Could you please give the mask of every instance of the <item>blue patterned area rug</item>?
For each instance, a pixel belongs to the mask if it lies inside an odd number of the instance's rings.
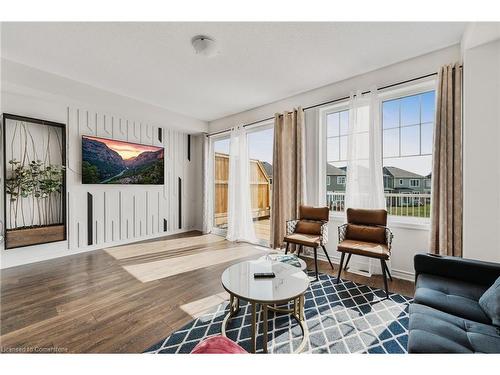
[[[319,281],[312,281],[310,288],[305,295],[305,317],[309,332],[309,338],[303,353],[406,353],[408,337],[408,308],[413,299],[397,294],[390,294],[389,299],[385,299],[385,291],[345,280],[336,285],[336,277],[320,273]],[[227,301],[204,315],[192,321],[165,339],[146,350],[146,353],[190,353],[197,343],[207,337],[220,334],[222,322],[229,309]],[[268,339],[268,353],[291,353],[298,347],[302,338],[302,331],[296,321],[287,314],[269,312]],[[250,305],[240,301],[241,307],[239,314],[230,320],[227,327],[227,336],[247,350],[250,351],[251,324]],[[257,352],[261,352],[263,336],[261,322],[257,339]]]

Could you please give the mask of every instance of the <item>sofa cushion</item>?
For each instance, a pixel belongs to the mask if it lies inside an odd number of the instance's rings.
[[[346,238],[351,240],[369,242],[381,244],[386,244],[386,239],[385,228],[377,226],[368,226],[362,225],[348,224],[346,228]]]
[[[408,353],[500,353],[500,336],[498,328],[491,325],[479,323],[458,317],[417,303],[410,304],[410,315],[408,345]]]
[[[487,316],[491,319],[493,324],[500,327],[500,276],[491,287],[483,294],[479,300],[479,304]]]
[[[417,279],[415,295],[414,299],[416,303],[429,306],[447,313],[463,318],[491,325],[491,321],[481,308],[479,304],[479,299],[487,288],[484,286],[428,274],[420,274]]]

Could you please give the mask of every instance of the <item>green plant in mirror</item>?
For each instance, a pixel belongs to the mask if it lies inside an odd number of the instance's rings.
[[[9,196],[10,208],[15,222],[11,223],[11,227],[18,228],[18,202],[23,198],[32,198],[33,203],[36,203],[38,207],[38,220],[40,225],[48,225],[60,219],[60,212],[55,212],[54,206],[52,200],[58,198],[55,196],[61,194],[63,182],[64,166],[50,164],[45,166],[41,160],[31,161],[25,167],[19,160],[13,159],[8,162],[11,167],[10,177],[6,180],[6,192]],[[26,221],[24,215],[23,207],[21,202],[21,215],[23,222],[23,226],[26,226]],[[34,212],[32,218],[32,226],[34,221]]]

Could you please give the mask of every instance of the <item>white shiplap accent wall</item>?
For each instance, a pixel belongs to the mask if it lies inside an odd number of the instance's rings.
[[[187,157],[188,134],[178,130],[174,130],[169,118],[164,119],[166,124],[152,123],[84,107],[79,104],[65,105],[58,101],[47,101],[27,96],[7,93],[7,112],[66,123],[67,151],[67,223],[68,237],[67,241],[8,250],[3,250],[3,244],[0,244],[1,268],[5,268],[117,245],[198,229],[201,208],[196,206],[201,190],[201,172],[200,137],[191,136],[191,162]],[[89,135],[165,147],[165,182],[164,186],[118,185],[82,185],[81,180],[81,135]],[[89,246],[87,236],[87,192],[93,195],[93,245]],[[178,223],[178,177],[182,179],[182,224],[180,230]],[[158,127],[162,127],[162,142],[158,140]],[[168,230],[164,232],[163,219],[168,220]]]
[[[67,107],[68,165],[67,175],[68,179],[69,210],[68,221],[68,248],[73,250],[87,247],[87,192],[93,195],[93,247],[105,247],[117,243],[128,242],[193,229],[196,221],[189,207],[189,194],[186,194],[186,186],[190,186],[190,173],[194,168],[193,163],[187,160],[187,145],[188,139],[187,134],[162,127],[162,143],[158,139],[158,126],[142,122],[135,121],[108,114],[81,108]],[[165,186],[106,185],[82,185],[81,180],[81,135],[89,135],[165,147]],[[178,225],[178,177],[182,179],[183,190],[181,193],[183,209],[181,230]],[[163,231],[163,219],[168,219],[168,233]]]

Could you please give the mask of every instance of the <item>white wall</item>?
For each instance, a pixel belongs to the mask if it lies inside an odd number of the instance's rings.
[[[460,60],[460,47],[457,45],[368,73],[310,91],[231,116],[210,122],[209,127],[209,132],[213,132],[226,129],[236,124],[249,123],[270,117],[276,112],[281,112],[299,106],[305,107],[337,98],[347,96],[353,91],[370,89],[374,85],[378,87],[436,72],[442,65]],[[413,258],[414,254],[427,251],[429,238],[429,225],[412,225],[396,222],[390,219],[389,224],[395,235],[393,245],[391,265],[393,275],[397,277],[412,280],[414,275],[413,266]],[[308,204],[316,204],[320,203],[319,190],[319,185],[318,158],[320,145],[318,133],[319,125],[318,109],[306,111],[306,159]],[[337,227],[344,222],[343,218],[334,218],[330,219],[329,232],[330,241],[326,247],[331,257],[338,259],[336,250],[337,238]],[[359,268],[366,269],[367,259],[353,256],[351,263]]]
[[[463,149],[464,171],[464,257],[482,260],[500,262],[500,39],[496,41],[464,49],[464,142]]]
[[[212,132],[228,129],[236,124],[241,124],[248,123],[271,117],[277,112],[282,112],[298,106],[306,107],[337,98],[348,96],[351,92],[359,89],[364,90],[370,89],[374,85],[378,87],[406,80],[412,78],[435,72],[444,64],[460,60],[460,48],[458,44],[438,51],[392,65],[361,75],[357,76],[297,95],[240,113],[220,119],[209,122],[209,131]],[[325,68],[328,69],[328,63],[325,61]]]
[[[0,251],[2,268],[19,265],[116,245],[200,228],[201,208],[201,136],[191,136],[191,161],[187,161],[187,134],[206,131],[207,123],[120,96],[83,84],[4,60],[2,70],[1,104],[3,112],[66,123],[67,147],[68,241]],[[146,144],[165,146],[165,186],[106,186],[81,184],[81,138],[83,134],[94,135]],[[94,195],[93,246],[87,246],[87,191]],[[178,229],[177,189],[179,176],[183,180],[182,203],[183,211],[181,229]],[[158,142],[157,130],[160,126],[163,130],[163,143]],[[163,218],[168,219],[168,232],[163,231]]]

